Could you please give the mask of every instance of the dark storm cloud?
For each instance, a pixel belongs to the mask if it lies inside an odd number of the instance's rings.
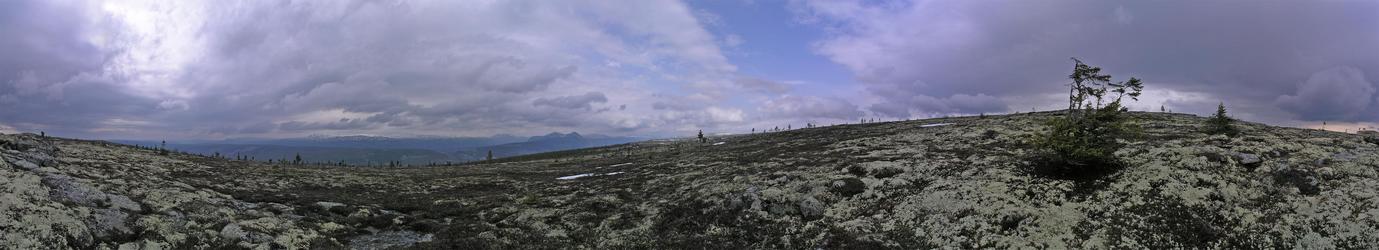
[[[870,91],[883,99],[870,110],[897,116],[915,112],[948,112],[971,113],[994,110],[1001,105],[992,98],[971,98],[985,95],[1003,100],[1027,100],[1059,92],[1072,65],[1068,58],[1078,56],[1093,65],[1102,67],[1120,80],[1133,76],[1147,80],[1149,90],[1205,93],[1211,98],[1236,105],[1246,112],[1275,113],[1281,109],[1300,119],[1379,120],[1370,101],[1375,98],[1358,79],[1379,74],[1379,2],[1367,1],[931,1],[903,2],[868,4],[849,2],[801,2],[794,5],[803,22],[827,26],[833,35],[816,44],[816,51],[849,68]],[[1337,93],[1325,93],[1317,84],[1362,90],[1348,92],[1331,101],[1317,99]],[[1312,80],[1337,68],[1347,68],[1344,76],[1322,76],[1326,80]],[[1272,120],[1291,119],[1285,115]]]
[[[152,112],[159,103],[128,94],[108,80],[79,75],[63,82],[53,83],[41,93],[33,95],[24,95],[25,91],[3,91],[10,94],[0,95],[0,118],[0,122],[19,126],[25,129],[54,131],[68,135],[86,135],[84,130],[100,127],[104,123],[116,118],[134,116]]]
[[[1365,78],[1360,70],[1349,67],[1339,67],[1318,72],[1309,77],[1307,81],[1299,85],[1296,94],[1280,96],[1277,100],[1278,105],[1284,109],[1292,112],[1304,119],[1313,120],[1375,120],[1379,114],[1379,109],[1375,109],[1372,105],[1376,100],[1376,86]]]
[[[20,1],[6,4],[5,8],[0,8],[0,27],[4,28],[5,39],[0,39],[0,79],[5,79],[6,86],[21,88],[17,82],[27,78],[37,81],[28,85],[44,85],[63,81],[80,73],[98,70],[105,56],[103,51],[86,40],[86,35],[92,32],[96,27],[79,12],[75,12],[60,4],[51,2],[34,2]]]
[[[103,49],[92,41],[93,35],[109,28],[98,20],[92,20],[82,14],[89,9],[80,4],[51,1],[18,1],[5,3],[0,10],[0,32],[4,38],[0,40],[0,108],[0,124],[14,126],[24,130],[46,130],[51,133],[66,135],[87,135],[85,130],[96,128],[117,118],[147,113],[158,107],[158,101],[136,96],[119,86],[120,77],[107,74],[102,66],[112,52]]]

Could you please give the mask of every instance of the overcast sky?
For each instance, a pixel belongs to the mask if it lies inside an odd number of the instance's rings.
[[[1331,130],[1375,125],[1379,120],[1379,1],[726,1],[256,1],[134,1],[0,0],[0,131],[43,131],[61,136],[114,139],[200,139],[321,135],[447,136],[532,135],[556,131],[639,136],[685,136],[701,129],[711,133],[738,133],[775,126],[842,123],[865,118],[894,119],[1052,109],[1066,102],[1066,79],[1075,56],[1123,80],[1133,76],[1146,80],[1146,97],[1130,105],[1135,109],[1207,114],[1223,101],[1239,119],[1288,126],[1315,127],[1325,120]]]

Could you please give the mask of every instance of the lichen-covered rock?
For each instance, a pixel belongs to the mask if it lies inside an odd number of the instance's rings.
[[[23,170],[27,170],[30,171],[38,169],[39,167],[38,165],[21,159],[16,159],[11,161],[14,165],[14,166],[19,168]]]
[[[120,209],[131,212],[135,212],[135,213],[143,211],[142,206],[128,197],[123,195],[113,194],[107,194],[106,196],[109,203],[110,207]]]
[[[824,214],[826,207],[819,201],[813,197],[806,197],[799,202],[799,210],[802,216],[803,217],[810,220],[821,218]]]
[[[42,183],[50,189],[50,196],[55,200],[66,202],[81,206],[99,208],[104,207],[109,204],[109,198],[104,192],[69,176],[58,174],[50,174],[42,176]]]
[[[386,249],[396,247],[408,247],[419,243],[432,241],[434,236],[430,234],[422,234],[417,232],[416,231],[386,231],[362,236],[351,239],[348,246],[352,249]]]
[[[854,178],[845,178],[841,179],[835,180],[831,183],[830,190],[840,195],[845,196],[851,196],[859,194],[866,190],[866,186],[860,179]]]
[[[313,203],[313,207],[321,211],[326,212],[330,212],[343,215],[347,215],[351,212],[350,208],[346,204],[334,202],[321,202]]]
[[[724,145],[708,146],[688,141],[664,140],[521,157],[458,167],[394,168],[389,169],[267,165],[182,155],[159,156],[155,152],[105,143],[48,138],[41,141],[22,135],[0,135],[0,141],[31,140],[24,150],[0,150],[0,216],[0,225],[0,248],[246,248],[250,249],[365,248],[480,249],[545,248],[619,249],[747,248],[756,249],[1143,249],[1148,248],[1277,249],[1282,248],[1379,249],[1379,146],[1348,134],[1240,123],[1241,135],[1231,137],[1202,135],[1200,117],[1179,114],[1133,113],[1146,132],[1115,153],[1127,167],[1103,178],[1081,181],[1042,178],[1027,171],[1031,149],[1020,139],[1039,133],[1044,120],[1057,112],[831,126],[714,138]],[[620,172],[576,182],[552,180],[558,176]],[[35,161],[36,152],[52,157],[45,165]],[[38,167],[16,166],[21,159]]]
[[[169,170],[187,168],[186,162],[174,160],[148,152],[101,143],[70,141],[54,138],[37,139],[27,135],[0,135],[0,141],[5,141],[9,149],[0,151],[0,215],[0,236],[0,249],[49,249],[80,248],[131,249],[178,249],[236,245],[236,241],[222,239],[219,228],[232,222],[241,214],[249,214],[255,206],[238,206],[234,204],[255,204],[234,200],[226,195],[180,183],[167,181],[162,178]],[[307,248],[312,240],[327,237],[307,229],[297,228],[291,223],[277,223],[285,225],[273,236],[268,236],[264,243],[295,248]],[[289,214],[269,214],[273,216],[284,216],[287,222],[303,219]],[[145,204],[155,210],[150,214]],[[289,212],[293,208],[281,208]]]
[[[93,211],[87,223],[96,238],[103,240],[114,240],[126,238],[133,235],[136,232],[131,227],[131,215],[123,211],[116,209],[101,209]]]
[[[58,202],[50,199],[48,190],[41,182],[41,177],[28,172],[17,172],[12,168],[0,168],[0,177],[6,181],[0,181],[0,218],[6,218],[0,221],[0,245],[15,249],[46,249],[69,246],[89,246],[93,243],[83,217],[90,210],[70,209]]]
[[[239,224],[235,223],[229,223],[220,229],[219,233],[220,237],[235,242],[246,241],[250,240],[247,237],[248,235],[242,228]]]
[[[1252,166],[1257,166],[1261,161],[1260,157],[1256,155],[1252,154],[1242,153],[1238,153],[1234,155],[1237,162],[1243,165]]]
[[[48,152],[54,152],[58,150],[57,147],[46,141],[50,138],[41,138],[37,135],[31,134],[17,134],[15,135],[8,135],[4,138],[0,138],[0,149],[5,149],[23,152],[27,151]]]

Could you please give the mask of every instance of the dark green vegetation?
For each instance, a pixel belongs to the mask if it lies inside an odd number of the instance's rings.
[[[0,211],[16,219],[0,221],[0,246],[25,249],[163,246],[167,248],[262,247],[302,248],[395,247],[430,249],[551,249],[688,248],[766,249],[1065,248],[1327,248],[1374,249],[1379,241],[1379,145],[1367,143],[1358,135],[1236,122],[1242,132],[1237,138],[1202,133],[1206,118],[1180,114],[1125,112],[1143,129],[1143,136],[1114,152],[1125,168],[1103,178],[1100,189],[1079,189],[1079,181],[1038,176],[1024,171],[1036,146],[1025,143],[1026,137],[1041,133],[1043,121],[1067,115],[1062,111],[833,126],[734,136],[707,136],[707,144],[694,139],[648,141],[614,146],[544,153],[451,167],[378,168],[285,166],[237,162],[183,154],[160,156],[154,151],[106,143],[13,135],[0,135],[0,195],[5,195]]]
[[[1206,133],[1211,134],[1220,134],[1234,137],[1240,133],[1240,131],[1232,125],[1236,120],[1228,116],[1225,108],[1224,103],[1220,103],[1215,114],[1209,118],[1206,122],[1207,123],[1205,127]]]
[[[1101,68],[1087,65],[1073,57],[1075,63],[1073,72],[1069,77],[1072,81],[1069,94],[1069,106],[1064,115],[1047,121],[1048,131],[1031,138],[1030,143],[1040,149],[1035,154],[1032,167],[1033,172],[1051,177],[1084,180],[1095,179],[1115,171],[1122,167],[1122,162],[1113,154],[1124,146],[1121,140],[1129,140],[1138,135],[1138,128],[1131,120],[1128,109],[1121,106],[1122,99],[1127,96],[1136,101],[1143,88],[1141,81],[1133,77],[1124,82],[1112,82],[1110,75],[1100,73]],[[1114,98],[1110,98],[1109,93],[1117,94]]]

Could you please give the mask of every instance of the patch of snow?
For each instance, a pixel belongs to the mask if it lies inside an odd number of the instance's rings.
[[[625,172],[613,172],[611,173],[597,174],[593,173],[581,174],[569,176],[559,177],[555,179],[559,180],[571,180],[579,178],[587,177],[600,176],[608,176],[622,174]]]
[[[555,178],[558,180],[570,180],[585,177],[593,176],[593,174],[579,174],[577,175],[567,176]]]
[[[610,167],[616,167],[628,165],[630,165],[633,163],[620,163],[622,164],[618,164],[607,166]]]
[[[713,145],[722,145],[726,143],[727,142],[719,142],[712,144]]]
[[[954,123],[937,123],[935,124],[929,124],[921,125],[920,127],[924,128],[929,127],[934,127],[951,125]]]

